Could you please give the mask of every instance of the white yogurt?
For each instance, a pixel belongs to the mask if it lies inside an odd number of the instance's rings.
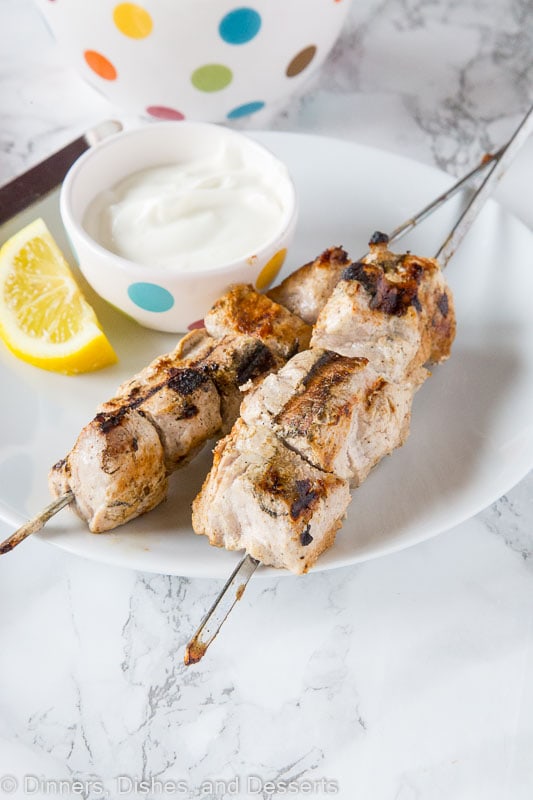
[[[253,255],[279,232],[287,207],[287,172],[282,164],[266,174],[245,159],[237,145],[226,143],[210,156],[183,163],[169,164],[139,171],[122,180],[111,189],[97,196],[88,208],[83,222],[88,233],[107,249],[138,264],[189,271],[207,269]]]

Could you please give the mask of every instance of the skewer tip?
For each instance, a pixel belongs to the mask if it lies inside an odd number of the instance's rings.
[[[246,554],[234,570],[216,599],[204,618],[196,632],[185,648],[184,663],[187,666],[198,663],[204,656],[208,648],[217,635],[233,607],[241,598],[251,577],[259,565],[259,561]]]
[[[208,645],[200,641],[193,639],[187,644],[184,657],[184,664],[187,666],[198,663],[206,653]]]

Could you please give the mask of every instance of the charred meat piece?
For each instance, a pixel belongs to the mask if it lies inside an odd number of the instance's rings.
[[[193,503],[193,526],[196,534],[206,534],[211,544],[231,550],[245,549],[247,553],[264,563],[287,568],[296,573],[306,572],[315,562],[319,555],[332,544],[350,500],[349,484],[342,479],[318,470],[286,446],[263,426],[248,426],[239,419],[233,429],[215,448],[213,466],[200,493]]]
[[[348,358],[329,351],[313,349],[296,356],[275,375],[269,376],[244,399],[240,414],[248,425],[264,425],[274,432],[283,442],[315,466],[350,481],[353,486],[359,485],[379,460],[405,442],[409,431],[410,415],[413,395],[428,373],[423,369],[400,384],[391,384],[378,375],[364,358]]]
[[[297,316],[265,295],[255,291],[251,285],[237,284],[225,293],[213,306],[204,319],[206,329],[211,336],[219,339],[227,334],[240,334],[257,338],[277,356],[286,360],[299,351],[308,348],[312,329]]]
[[[98,411],[105,414],[121,413],[126,408],[136,409],[151,422],[159,435],[163,447],[166,471],[170,473],[191,459],[207,440],[218,434],[222,428],[221,405],[218,389],[205,371],[190,367],[180,355],[188,344],[184,345],[171,352],[156,359],[134,378],[121,385],[112,399],[100,405]],[[212,352],[214,342],[206,335],[201,337],[194,331],[195,348],[190,351],[196,354]]]
[[[199,357],[187,358],[187,364],[212,381],[216,387],[220,398],[220,413],[222,421],[221,431],[226,433],[238,417],[244,389],[252,387],[257,381],[281,366],[285,362],[277,356],[259,339],[248,335],[226,335],[219,340],[211,339],[212,345],[208,351],[202,351]]]
[[[386,239],[375,237],[370,246],[370,253],[363,261],[353,263],[345,270],[330,299],[319,316],[312,336],[312,346],[329,349],[349,357],[366,357],[377,371],[390,381],[401,381],[402,377],[425,363],[438,363],[449,356],[455,332],[455,317],[452,297],[436,261],[407,254],[395,255],[387,249]]]
[[[52,495],[57,496],[70,489],[75,495],[75,509],[88,524],[92,533],[100,533],[116,527],[154,508],[167,496],[167,475],[162,444],[152,424],[136,410],[125,409],[115,413],[100,413],[84,428],[66,459],[55,465],[49,474],[49,484]]]
[[[292,273],[279,284],[267,293],[268,297],[288,309],[307,323],[313,325],[316,321],[320,312],[329,298],[343,271],[350,263],[347,253],[340,247],[331,247],[325,251],[313,261],[303,266]]]

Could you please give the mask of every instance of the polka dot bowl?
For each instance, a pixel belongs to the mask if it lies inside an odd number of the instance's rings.
[[[339,35],[351,0],[225,0],[143,0],[134,3],[116,0],[37,0],[58,43],[82,76],[118,108],[151,117],[178,120],[222,121],[247,117],[290,95],[322,64]]]
[[[63,183],[60,196],[60,212],[65,229],[84,277],[100,296],[144,326],[166,332],[184,332],[200,320],[213,303],[230,285],[241,282],[251,284],[260,290],[267,288],[279,272],[293,236],[297,218],[297,202],[293,183],[284,164],[267,149],[246,135],[217,124],[190,122],[156,122],[113,135],[84,153],[70,169]],[[268,237],[259,242],[257,248],[225,262],[210,261],[194,269],[180,267],[179,263],[169,266],[136,263],[106,248],[87,229],[88,211],[96,198],[104,196],[128,176],[155,167],[199,162],[207,156],[227,153],[232,168],[263,177],[279,208],[277,220]],[[238,205],[231,224],[241,230]],[[217,235],[217,214],[213,226],[213,236]]]

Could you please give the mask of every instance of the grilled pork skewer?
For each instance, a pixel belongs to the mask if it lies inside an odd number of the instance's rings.
[[[168,475],[191,458],[207,440],[229,428],[238,414],[243,386],[252,386],[256,381],[281,365],[287,356],[308,345],[310,333],[309,326],[271,300],[245,286],[240,288],[241,305],[229,305],[223,313],[213,312],[219,339],[209,335],[210,315],[206,318],[206,330],[192,332],[181,341],[174,352],[158,358],[137,376],[120,386],[115,397],[101,405],[96,416],[82,431],[70,453],[53,467],[50,474],[50,488],[55,497],[70,491],[74,494],[74,508],[95,534],[110,530],[157,506],[167,496]],[[235,334],[233,330],[239,325],[246,328],[247,333]],[[259,320],[256,308],[263,310]],[[230,298],[236,289],[227,293]]]
[[[311,342],[322,335],[321,322],[338,321],[346,339],[338,335],[329,350],[318,346],[294,356],[275,374],[269,376],[243,399],[240,418],[231,431],[215,448],[213,466],[193,504],[193,527],[196,533],[207,535],[211,544],[229,549],[245,549],[249,556],[265,564],[289,569],[298,574],[306,572],[333,542],[351,498],[350,487],[359,485],[383,457],[401,445],[408,436],[413,396],[429,374],[422,364],[447,359],[456,329],[452,297],[434,259],[394,255],[386,248],[386,238],[381,234],[372,238],[368,257],[346,268],[332,295],[320,313]],[[360,333],[360,356],[353,334]]]
[[[327,297],[329,289],[334,286],[341,271],[347,264],[346,254],[341,249],[331,248],[331,268],[328,268],[327,259],[319,256],[318,263],[306,265],[283,281],[277,295],[275,288],[270,294],[274,301],[277,297],[291,310],[300,312],[305,321],[314,322]],[[74,500],[73,492],[69,489],[67,476],[59,469],[52,473],[53,494],[65,488],[63,493],[37,515],[20,528],[0,545],[0,554],[8,552],[31,534],[41,529],[48,520],[63,507]],[[467,183],[484,170],[490,162],[500,158],[503,149],[494,156],[488,154],[478,166],[411,218],[394,230],[390,241],[398,239],[454,195]],[[158,369],[168,357],[162,357],[136,378],[122,386],[115,401],[110,401],[101,408],[102,413],[120,409],[120,394],[137,392],[138,401],[142,387],[152,379],[153,385],[147,387],[153,394]],[[165,450],[165,460],[168,470],[174,463],[178,465],[193,454],[194,446],[185,444],[177,449],[176,456],[172,456],[168,447],[168,437],[162,437],[167,439]],[[178,354],[184,355],[202,344],[191,334],[180,342]],[[227,414],[226,425],[231,422],[231,414],[226,390],[225,404]],[[162,388],[157,399],[152,401],[158,405],[163,399],[165,392]],[[163,434],[163,426],[156,424],[152,414],[152,421]],[[205,428],[209,429],[211,423],[207,419]]]
[[[440,259],[444,268],[471,226],[483,204],[531,132],[533,125],[533,106],[528,112],[507,144],[499,151],[489,174],[478,188],[467,207],[435,256]],[[236,602],[241,596],[259,563],[247,553],[233,572],[230,578],[203,619],[198,629],[186,647],[184,660],[186,665],[195,663],[201,659],[216,636]],[[397,228],[392,235],[397,238],[414,227],[417,221],[416,217]],[[423,219],[435,209],[444,196],[430,204],[417,215],[418,219]],[[478,170],[474,170],[454,187],[452,191],[456,190]]]

